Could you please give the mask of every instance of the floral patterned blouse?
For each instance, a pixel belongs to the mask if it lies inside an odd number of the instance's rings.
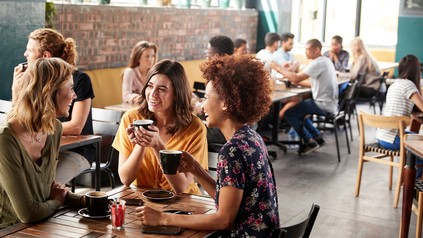
[[[225,231],[224,237],[270,237],[271,232],[279,226],[279,218],[277,192],[272,168],[266,146],[260,135],[248,126],[244,126],[236,132],[232,138],[223,146],[219,153],[217,169],[216,198],[215,196],[216,206],[218,210],[220,189],[225,186],[232,186],[243,190],[243,196],[234,226],[231,230]]]

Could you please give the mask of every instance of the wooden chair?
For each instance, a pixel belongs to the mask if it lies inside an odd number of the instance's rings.
[[[93,131],[95,135],[101,135],[102,137],[101,148],[103,151],[102,155],[106,154],[106,159],[101,161],[107,161],[101,163],[100,167],[101,171],[106,173],[108,175],[112,188],[116,187],[115,186],[115,179],[113,173],[109,167],[111,165],[115,150],[111,145],[118,129],[121,117],[121,112],[111,110],[96,108],[92,108]],[[95,168],[96,166],[95,161],[90,168],[80,173],[82,174],[89,173],[95,173]],[[76,184],[76,178],[72,180],[72,191],[74,192]],[[104,153],[105,150],[109,153]],[[104,149],[107,148],[108,150]]]
[[[320,210],[320,206],[316,204],[313,204],[310,210],[308,217],[306,218],[302,221],[296,224],[289,226],[278,228],[274,230],[271,236],[271,238],[296,238],[300,237],[304,238],[308,238],[310,235],[316,219],[319,211]]]
[[[363,163],[368,161],[382,164],[390,166],[389,181],[389,189],[392,190],[393,167],[398,167],[398,175],[395,196],[393,206],[397,209],[399,198],[401,185],[402,183],[402,174],[405,163],[405,159],[406,151],[404,145],[404,130],[410,123],[410,118],[406,116],[384,116],[360,112],[359,117],[359,125],[360,137],[358,169],[356,184],[356,197],[359,197],[363,165]],[[378,143],[370,143],[366,142],[365,131],[366,133],[366,126],[368,127],[388,129],[398,129],[401,142],[400,150],[397,151],[385,149],[379,146]],[[394,156],[399,158],[399,162],[394,162]],[[383,160],[383,158],[389,158],[389,160]]]

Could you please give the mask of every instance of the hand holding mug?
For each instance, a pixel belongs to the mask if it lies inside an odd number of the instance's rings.
[[[182,151],[182,156],[178,169],[179,172],[190,172],[192,173],[195,169],[197,162],[193,156],[189,153],[185,151]]]
[[[60,205],[63,205],[66,197],[67,192],[68,194],[68,190],[66,187],[60,186],[60,184],[53,182],[51,186],[50,194],[48,199],[55,200],[59,201]]]

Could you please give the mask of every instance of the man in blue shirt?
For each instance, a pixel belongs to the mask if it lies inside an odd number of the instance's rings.
[[[294,34],[290,33],[283,33],[281,36],[281,46],[278,50],[273,53],[273,59],[272,61],[282,66],[286,69],[293,72],[298,72],[299,66],[299,62],[295,60],[293,53],[291,51],[293,47],[293,40],[295,36]]]

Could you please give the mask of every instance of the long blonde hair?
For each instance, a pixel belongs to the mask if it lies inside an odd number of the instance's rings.
[[[366,64],[367,62],[367,68],[369,72],[378,71],[380,71],[376,61],[367,50],[361,38],[357,37],[356,37],[352,40],[351,45],[351,49],[353,56],[354,60],[353,64],[354,66],[356,62],[362,55],[365,59]]]
[[[55,128],[56,112],[58,105],[57,93],[62,84],[72,76],[74,67],[59,58],[41,58],[31,63],[21,79],[24,84],[21,91],[17,92],[17,99],[7,115],[7,121],[15,120],[27,130],[31,133],[42,132],[49,134],[53,134]]]

